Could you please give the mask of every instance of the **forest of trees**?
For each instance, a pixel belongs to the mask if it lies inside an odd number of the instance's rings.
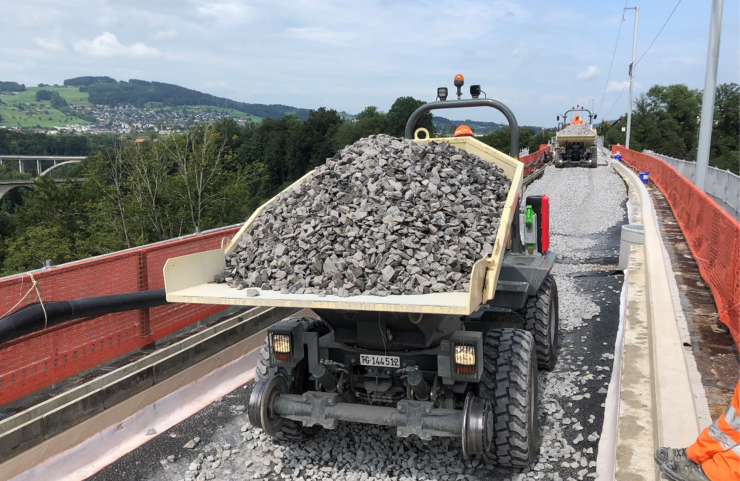
[[[81,86],[80,90],[89,94],[89,101],[94,104],[114,106],[127,104],[142,107],[148,102],[159,102],[169,106],[198,105],[207,105],[233,109],[263,118],[269,117],[275,119],[288,115],[293,115],[302,120],[307,120],[309,110],[282,105],[271,105],[246,103],[215,96],[179,86],[165,83],[132,79],[127,82],[123,81],[111,83],[94,82]],[[64,84],[74,81],[79,82],[79,79],[67,79]],[[82,77],[82,79],[92,79],[95,77]]]
[[[116,83],[117,81],[111,77],[105,76],[84,76],[76,78],[68,79],[63,81],[64,86],[69,86],[78,87],[87,86],[99,83]]]
[[[52,108],[60,110],[68,106],[66,100],[56,91],[52,91],[41,89],[36,91],[35,96],[36,101],[49,100]]]
[[[668,86],[655,85],[636,99],[632,117],[630,148],[639,151],[647,149],[659,153],[681,159],[695,161],[698,147],[699,120],[701,113],[702,96],[700,90],[692,90],[682,83]],[[716,92],[714,122],[710,154],[710,165],[740,174],[740,154],[738,134],[740,130],[740,87],[735,82],[718,85]],[[625,143],[626,133],[621,131],[626,125],[626,113],[613,125],[606,120],[598,127],[599,134],[604,136],[606,146]]]
[[[21,92],[25,91],[25,85],[10,81],[0,81],[0,92]]]
[[[92,135],[62,134],[50,135],[32,132],[21,132],[8,129],[0,129],[0,155],[44,155],[77,156],[89,155],[92,151],[100,151],[112,145],[118,139],[118,135]]]

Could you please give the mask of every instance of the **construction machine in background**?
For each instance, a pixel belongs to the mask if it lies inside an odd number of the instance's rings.
[[[582,107],[578,106],[565,112],[562,116],[556,117],[559,122],[556,138],[554,164],[558,169],[568,165],[574,165],[587,166],[593,168],[597,168],[597,147],[595,143],[597,136],[596,130],[592,128],[592,121],[596,119],[597,115]],[[590,117],[587,125],[582,119],[585,112]],[[573,114],[570,124],[566,121],[569,113]]]
[[[511,182],[491,254],[478,259],[472,269],[469,292],[457,292],[403,295],[322,296],[265,290],[253,296],[214,281],[214,276],[225,269],[227,254],[233,251],[262,209],[257,210],[226,248],[170,259],[163,269],[168,302],[309,308],[314,312],[308,317],[288,318],[270,327],[256,367],[256,382],[247,408],[250,422],[273,437],[295,439],[310,435],[321,428],[334,429],[340,421],[396,427],[398,437],[415,435],[424,440],[439,436],[460,438],[464,456],[483,455],[499,465],[525,467],[539,454],[538,368],[551,369],[556,361],[559,322],[557,288],[551,272],[556,256],[549,248],[547,196],[525,198],[522,186],[523,164],[514,158],[518,152],[518,125],[512,112],[497,100],[476,98],[479,86],[471,88],[472,99],[460,100],[462,76],[457,76],[458,100],[446,100],[447,89],[438,89],[438,100],[419,107],[407,121],[405,136],[420,142],[447,142],[500,167]],[[492,106],[506,116],[511,128],[511,155],[504,154],[469,136],[430,139],[418,137],[426,129],[413,130],[418,118],[434,109]]]

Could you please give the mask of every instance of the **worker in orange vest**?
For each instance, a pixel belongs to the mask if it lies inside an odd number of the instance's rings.
[[[584,123],[582,119],[580,118],[578,114],[576,114],[572,122],[572,125],[583,125]]]
[[[677,481],[735,481],[740,480],[740,380],[735,389],[733,398],[722,415],[710,426],[702,431],[695,443],[685,449],[660,448],[655,453],[654,458],[668,478]]]

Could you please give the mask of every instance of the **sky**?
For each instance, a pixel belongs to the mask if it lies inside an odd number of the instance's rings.
[[[489,97],[503,101],[513,110],[520,125],[556,125],[556,115],[579,103],[612,120],[627,111],[629,87],[623,90],[632,53],[634,9],[623,14],[624,0],[489,0],[485,1],[335,0],[124,0],[0,0],[0,80],[12,80],[31,86],[87,75],[107,75],[119,80],[138,79],[171,83],[240,101],[258,103],[277,103],[313,109],[323,106],[355,114],[371,104],[386,112],[400,95],[433,102],[437,87],[447,86],[452,94],[454,74],[465,75],[464,98],[469,98],[468,85],[479,84]],[[667,26],[635,70],[635,96],[655,85],[682,83],[699,90],[704,86],[711,0],[682,0]],[[718,82],[740,82],[740,1],[727,1],[724,6]],[[675,6],[678,0],[652,0],[640,6],[637,58],[642,56]],[[504,121],[503,116],[491,108],[439,111],[447,118]]]

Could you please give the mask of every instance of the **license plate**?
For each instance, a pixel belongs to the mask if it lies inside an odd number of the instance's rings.
[[[383,367],[387,367],[400,368],[400,358],[396,356],[389,356],[369,355],[361,354],[360,357],[360,364],[367,366]]]

